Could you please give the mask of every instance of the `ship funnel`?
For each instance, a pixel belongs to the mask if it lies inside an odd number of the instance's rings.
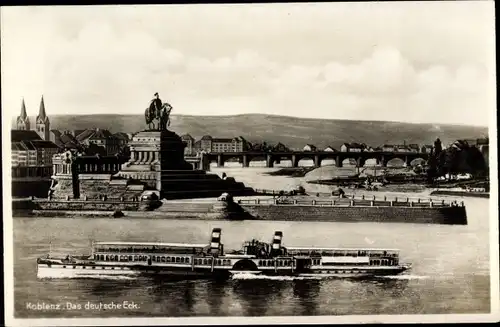
[[[273,238],[272,249],[273,251],[278,250],[280,250],[281,246],[282,239],[283,237],[283,233],[280,231],[276,231]]]
[[[221,229],[219,228],[214,228],[212,231],[210,247],[210,253],[213,254],[218,253],[220,248],[221,242]]]

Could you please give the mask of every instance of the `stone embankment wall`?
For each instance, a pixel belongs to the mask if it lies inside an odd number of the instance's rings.
[[[41,180],[39,181],[12,181],[12,197],[28,197],[32,196],[39,197],[47,197],[51,182],[50,180]]]
[[[35,200],[34,203],[36,210],[63,211],[109,211],[111,212],[119,210],[122,211],[136,211],[140,209],[140,204],[146,204],[141,202],[135,201],[125,201],[121,202],[117,201],[79,201],[75,200],[65,201],[59,201]]]
[[[256,219],[261,220],[307,221],[357,222],[386,222],[409,223],[446,224],[459,224],[463,225],[467,224],[466,208],[461,206],[445,207],[374,206],[330,206],[308,205],[282,205],[242,204],[241,206]]]

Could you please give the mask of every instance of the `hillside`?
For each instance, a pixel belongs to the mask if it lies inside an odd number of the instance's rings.
[[[241,135],[251,142],[266,141],[270,143],[281,142],[292,148],[302,148],[305,144],[310,143],[322,148],[329,145],[338,149],[343,142],[354,142],[365,143],[374,147],[387,143],[398,144],[407,143],[430,144],[438,137],[446,144],[458,139],[476,138],[487,135],[488,129],[483,127],[437,124],[415,124],[395,122],[371,121],[337,120],[307,119],[301,118],[258,114],[246,114],[231,116],[195,116],[173,115],[170,129],[181,135],[187,133],[198,139],[207,134],[217,137],[231,137]],[[68,115],[50,116],[51,124],[51,129],[68,130],[91,128],[96,127],[114,132],[134,132],[142,130],[146,127],[142,115],[130,115],[105,114],[101,115],[86,115],[72,116]]]

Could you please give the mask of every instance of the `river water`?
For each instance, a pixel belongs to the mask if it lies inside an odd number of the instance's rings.
[[[469,225],[463,226],[384,223],[275,222],[271,221],[210,221],[142,219],[70,218],[15,218],[13,222],[14,230],[14,298],[15,318],[119,317],[256,316],[404,314],[459,313],[488,313],[490,308],[489,243],[489,199],[464,199],[467,209]],[[409,275],[366,281],[356,281],[337,279],[243,278],[224,282],[204,281],[162,281],[140,278],[37,280],[36,275],[36,258],[47,253],[51,241],[53,253],[88,253],[89,240],[130,241],[208,242],[213,227],[222,227],[222,240],[226,249],[239,249],[244,240],[254,238],[270,241],[275,230],[284,231],[284,246],[371,247],[400,248],[402,260],[413,264]],[[304,179],[261,175],[269,169],[259,168],[225,168],[212,171],[219,174],[223,172],[256,188],[284,189],[302,184],[312,191],[328,191],[328,187],[304,184]],[[61,304],[60,309],[34,310],[32,304]],[[108,310],[90,308],[89,304],[96,306],[104,303],[112,306]],[[112,305],[125,302],[135,303],[122,310]]]

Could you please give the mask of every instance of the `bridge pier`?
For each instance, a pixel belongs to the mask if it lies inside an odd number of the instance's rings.
[[[274,164],[274,157],[273,159],[272,155],[268,154],[266,156],[266,167],[269,168],[273,168]]]
[[[220,154],[218,154],[217,157],[217,166],[219,167],[223,167],[224,165],[223,156]]]
[[[404,163],[403,167],[404,166],[405,167],[409,167],[410,165],[410,160],[408,156],[405,156]]]
[[[316,167],[320,167],[321,165],[321,161],[319,155],[315,155],[314,158],[314,166]]]
[[[340,167],[344,166],[342,164],[342,160],[340,156],[336,156],[335,159],[335,166],[340,168]]]
[[[242,165],[245,169],[245,167],[249,167],[249,162],[248,158],[246,154],[244,154],[242,158]]]
[[[357,168],[358,167],[364,167],[366,160],[364,158],[360,157],[358,157],[356,161]]]
[[[298,167],[298,163],[297,156],[294,154],[293,153],[291,158],[292,166],[293,167],[295,168]]]
[[[387,167],[387,161],[385,157],[381,157],[379,161],[378,159],[378,164],[379,162],[380,166],[385,167]]]
[[[210,162],[209,157],[202,153],[201,155],[200,162],[200,168],[198,168],[205,171],[209,171],[210,169]]]

